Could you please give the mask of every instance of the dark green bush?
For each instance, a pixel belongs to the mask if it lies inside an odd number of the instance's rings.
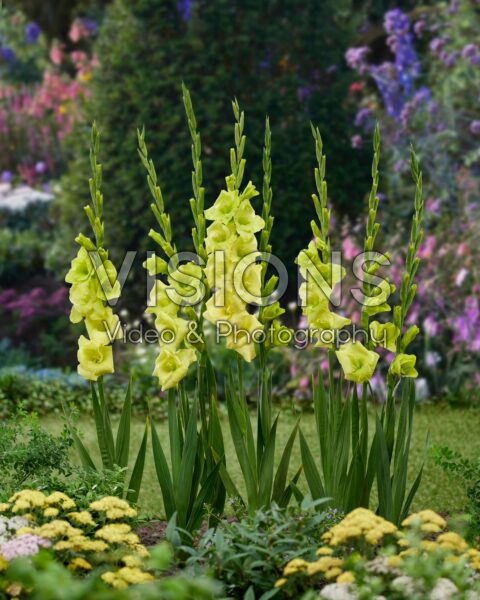
[[[190,141],[180,96],[182,79],[191,89],[202,137],[206,205],[213,202],[229,169],[227,149],[232,145],[231,100],[235,95],[246,112],[247,173],[261,188],[261,155],[265,114],[269,114],[272,126],[273,190],[273,209],[276,219],[272,237],[274,252],[289,265],[308,237],[312,190],[312,148],[309,120],[320,124],[328,155],[331,190],[336,206],[344,210],[361,201],[370,184],[366,180],[368,157],[349,148],[352,116],[343,104],[352,76],[344,66],[343,53],[352,40],[357,22],[351,0],[296,0],[292,2],[244,0],[193,0],[190,21],[184,22],[175,2],[167,0],[140,0],[134,3],[117,0],[107,8],[96,49],[100,65],[93,78],[91,100],[86,110],[86,121],[96,119],[103,136],[101,161],[104,165],[106,237],[115,262],[121,261],[125,250],[153,249],[146,235],[154,224],[149,211],[149,199],[142,166],[136,156],[136,127],[147,125],[152,158],[157,167],[179,250],[189,250],[192,224],[188,200],[191,195]],[[51,256],[64,270],[71,257],[72,239],[84,226],[83,206],[88,198],[88,125],[78,127],[66,149],[70,154],[68,175],[64,178],[57,206],[60,234]],[[128,279],[125,291],[136,310],[145,303],[143,273]]]

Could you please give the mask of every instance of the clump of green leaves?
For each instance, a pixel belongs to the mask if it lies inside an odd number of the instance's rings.
[[[23,487],[48,487],[54,478],[61,476],[69,476],[72,472],[72,465],[69,459],[69,450],[73,441],[66,427],[57,435],[51,434],[41,427],[36,414],[28,415],[20,409],[12,419],[0,423],[0,499],[5,500],[14,492]]]
[[[93,501],[105,496],[121,496],[123,492],[125,474],[123,469],[117,468],[110,470],[98,471],[76,465],[71,461],[70,452],[73,442],[69,429],[65,426],[59,434],[53,434],[42,427],[36,414],[29,414],[20,408],[13,417],[0,423],[0,502],[5,501],[22,488],[38,489],[47,492],[61,491],[74,499],[78,507],[86,507]]]
[[[286,561],[292,558],[302,558],[313,561],[322,534],[341,519],[341,514],[336,511],[322,512],[318,510],[324,500],[313,502],[307,497],[303,502],[300,510],[296,508],[281,509],[275,503],[268,509],[258,511],[238,521],[220,523],[216,529],[209,529],[200,539],[196,547],[182,547],[181,550],[187,553],[186,570],[198,575],[206,572],[225,584],[228,595],[241,598],[259,598],[263,594],[272,591],[275,581],[281,577]]]

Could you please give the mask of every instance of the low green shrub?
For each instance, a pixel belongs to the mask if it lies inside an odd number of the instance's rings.
[[[257,511],[252,517],[248,516],[232,522],[222,521],[216,529],[210,529],[201,537],[196,545],[180,547],[181,554],[186,553],[188,557],[185,562],[186,572],[199,575],[205,572],[224,583],[228,596],[243,598],[248,592],[248,598],[259,598],[263,594],[272,590],[274,583],[281,575],[286,559],[300,555],[305,559],[312,559],[322,534],[341,517],[337,511],[320,512],[317,507],[324,502],[315,502],[305,499],[299,512],[298,508],[281,509],[273,504],[270,509]]]
[[[0,422],[0,502],[6,501],[19,489],[26,486],[34,490],[42,490],[46,492],[60,491],[73,498],[77,505],[83,507],[103,496],[121,496],[124,485],[124,469],[103,469],[99,471],[78,466],[71,461],[70,450],[73,444],[72,436],[66,427],[57,436],[43,429],[35,414],[30,415],[20,410],[10,419]]]

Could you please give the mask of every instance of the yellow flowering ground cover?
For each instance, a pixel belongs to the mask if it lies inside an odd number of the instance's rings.
[[[86,510],[76,510],[76,502],[60,491],[49,494],[34,490],[21,490],[13,495],[8,502],[0,504],[0,515],[5,518],[17,518],[16,536],[0,547],[0,570],[5,571],[11,559],[35,553],[41,547],[49,548],[54,554],[56,560],[67,567],[71,572],[85,573],[99,567],[103,572],[101,576],[104,581],[115,588],[123,588],[129,585],[147,582],[153,580],[153,575],[144,569],[144,561],[148,556],[148,552],[132,529],[131,523],[138,513],[125,500],[115,497],[105,497],[91,503]]]
[[[296,589],[324,589],[319,597],[332,598],[355,598],[360,585],[370,585],[369,575],[381,575],[385,582],[381,583],[387,590],[389,585],[401,586],[400,577],[408,578],[412,590],[419,583],[407,575],[412,564],[435,564],[433,583],[442,578],[442,569],[447,573],[453,568],[457,568],[473,582],[479,578],[480,568],[480,551],[475,547],[470,546],[460,534],[447,530],[447,521],[435,512],[429,509],[413,513],[403,520],[400,528],[365,508],[357,508],[348,514],[322,536],[323,545],[318,548],[316,561],[309,561],[295,557],[285,565],[282,576],[275,582],[275,587],[282,590],[286,597],[294,597]],[[420,580],[423,575],[420,568],[416,575]],[[452,579],[456,573],[452,570]],[[429,576],[432,580],[432,569]]]

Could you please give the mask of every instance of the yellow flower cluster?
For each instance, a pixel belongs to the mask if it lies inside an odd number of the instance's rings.
[[[322,538],[326,542],[333,547],[345,545],[354,540],[363,539],[367,544],[376,545],[382,540],[384,536],[396,534],[397,527],[393,524],[365,508],[358,508],[351,512],[339,523],[331,528]]]
[[[221,329],[221,322],[228,322],[232,329],[225,332],[227,348],[232,349],[241,355],[248,363],[256,357],[254,331],[263,332],[263,324],[245,309],[247,305],[259,300],[261,296],[261,264],[256,262],[259,256],[256,234],[264,227],[264,220],[256,214],[250,202],[258,193],[254,185],[250,181],[242,193],[235,189],[233,175],[226,178],[227,189],[221,191],[213,206],[205,211],[206,219],[214,222],[208,227],[205,242],[207,253],[207,263],[205,271],[209,287],[215,291],[206,304],[206,308],[203,317]]]
[[[473,570],[480,571],[480,551],[472,547],[456,532],[442,532],[446,527],[446,521],[432,510],[424,510],[410,515],[401,523],[404,529],[400,530],[393,524],[364,508],[358,508],[351,512],[340,522],[322,536],[322,540],[330,545],[321,546],[316,552],[318,560],[311,562],[296,557],[286,564],[282,576],[275,584],[276,589],[286,585],[291,577],[313,577],[319,575],[322,579],[334,580],[338,583],[355,583],[355,574],[348,570],[344,571],[345,565],[351,563],[348,559],[348,553],[354,552],[362,555],[366,552],[371,559],[372,554],[366,550],[366,544],[373,550],[389,536],[393,536],[393,540],[388,538],[389,549],[395,542],[399,550],[397,554],[389,555],[385,563],[391,568],[400,569],[405,558],[412,556],[419,559],[427,552],[442,552],[445,560],[449,562],[462,561]],[[417,541],[406,534],[413,529],[425,536],[437,535],[435,539],[421,539]],[[342,558],[334,556],[335,553],[342,554]]]
[[[134,518],[138,514],[125,500],[114,497],[105,497],[90,504],[88,510],[74,511],[75,503],[69,496],[60,492],[54,492],[48,495],[36,490],[23,490],[14,494],[7,503],[2,504],[0,512],[19,514],[27,518],[28,525],[19,528],[16,533],[19,536],[30,534],[49,540],[58,560],[62,562],[72,571],[90,571],[98,560],[96,555],[112,550],[116,551],[101,557],[102,562],[109,561],[122,564],[117,572],[110,571],[103,580],[115,587],[124,587],[129,584],[140,583],[151,580],[152,576],[142,570],[143,559],[148,557],[148,552],[128,523],[122,521]],[[0,556],[0,570],[5,569],[9,564]]]
[[[55,492],[47,496],[42,492],[35,490],[27,490],[18,491],[10,498],[8,503],[3,503],[0,507],[0,512],[11,510],[15,513],[39,509],[43,509],[43,513],[45,517],[55,517],[59,514],[60,510],[67,510],[75,507],[75,502],[65,494],[61,492]]]
[[[201,268],[193,263],[185,263],[169,276],[170,287],[160,280],[156,280],[151,292],[149,306],[145,312],[155,314],[155,326],[159,334],[160,346],[160,351],[157,357],[153,373],[158,379],[163,391],[176,386],[186,375],[190,364],[196,361],[196,352],[187,340],[191,322],[180,315],[180,306],[182,298],[187,299],[189,294],[188,289],[195,289],[193,284],[202,274]],[[179,294],[178,298],[174,298],[174,294]]]
[[[402,527],[410,527],[414,525],[418,525],[421,531],[427,533],[437,533],[446,528],[446,521],[438,514],[431,510],[427,509],[410,515],[402,522]]]
[[[131,507],[127,501],[113,496],[109,496],[101,499],[90,504],[90,509],[98,513],[104,513],[108,520],[131,519],[137,517],[137,511]]]
[[[92,247],[91,253],[82,245],[72,263],[64,281],[71,284],[70,299],[72,306],[70,317],[71,322],[78,323],[84,320],[89,338],[82,335],[79,339],[78,362],[78,373],[89,380],[95,381],[100,377],[114,371],[112,348],[111,344],[114,338],[121,337],[122,333],[118,318],[107,304],[108,301],[120,296],[120,288],[115,267],[108,257],[108,253],[102,247],[97,251],[93,251],[94,247],[91,241]]]
[[[117,572],[107,571],[101,577],[106,583],[116,589],[123,589],[131,585],[147,583],[153,580],[154,578],[150,573],[143,571],[137,567],[126,567],[128,566],[120,568]]]
[[[326,248],[325,243],[317,236],[314,241],[310,242],[307,249],[302,250],[296,259],[301,275],[305,281],[300,285],[299,294],[302,304],[302,310],[310,327],[316,331],[327,330],[336,330],[348,325],[351,321],[334,313],[329,310],[329,301],[336,285],[345,277],[345,269],[337,264],[328,264],[323,262],[321,250]]]

